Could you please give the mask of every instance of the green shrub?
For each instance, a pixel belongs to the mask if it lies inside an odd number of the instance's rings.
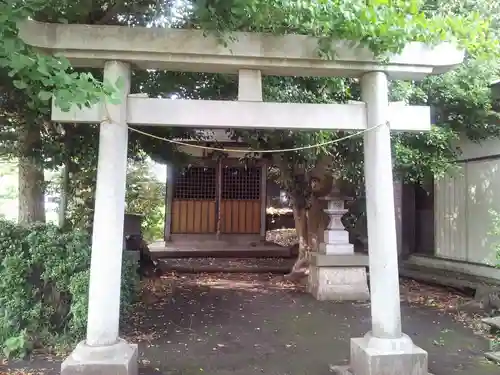
[[[58,337],[65,337],[75,341],[82,338],[86,328],[90,255],[90,239],[87,233],[79,231],[64,232],[54,225],[46,224],[39,224],[24,226],[0,219],[0,344],[6,356],[23,355],[34,347],[44,347],[56,341]],[[138,284],[138,277],[135,271],[136,265],[126,256],[123,265],[122,307],[129,308],[135,297]]]

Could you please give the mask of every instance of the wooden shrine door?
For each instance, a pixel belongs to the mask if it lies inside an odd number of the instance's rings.
[[[221,182],[220,201],[220,231],[224,234],[259,234],[261,227],[261,211],[262,207],[261,202],[261,167],[231,166],[222,166],[222,175],[219,181]]]
[[[261,167],[229,166],[218,165],[218,167],[209,166],[193,166],[183,169],[176,175],[171,212],[171,234],[215,234],[219,231],[223,234],[260,234],[262,217],[261,212],[262,208],[261,199]]]
[[[171,234],[201,234],[216,233],[216,219],[217,175],[215,167],[193,166],[185,168],[178,172],[175,179],[171,213]]]

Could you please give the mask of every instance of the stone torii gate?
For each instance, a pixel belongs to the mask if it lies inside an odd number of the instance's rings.
[[[252,33],[235,33],[235,41],[224,48],[215,37],[203,36],[202,31],[133,27],[46,24],[28,21],[20,25],[20,35],[26,43],[48,53],[59,53],[67,57],[74,66],[104,68],[104,77],[112,82],[121,77],[125,83],[120,92],[121,103],[65,112],[53,107],[52,120],[60,122],[101,123],[89,293],[88,320],[86,341],[80,343],[62,365],[62,375],[101,373],[137,374],[138,346],[126,342],[118,337],[126,171],[128,132],[127,125],[183,126],[196,128],[329,129],[373,129],[364,133],[364,150],[367,205],[372,329],[364,337],[351,339],[351,370],[354,375],[375,375],[398,374],[427,375],[427,353],[414,345],[409,337],[402,333],[401,321],[390,131],[424,131],[430,128],[430,108],[390,104],[388,100],[388,79],[421,79],[428,75],[444,73],[462,62],[464,53],[447,43],[432,48],[418,43],[409,44],[400,55],[391,57],[386,64],[379,63],[368,49],[343,42],[335,43],[336,60],[321,60],[316,53],[318,42],[315,38],[298,35],[276,36]],[[130,75],[132,69],[160,69],[178,71],[239,74],[239,101],[172,100],[147,98],[130,94]],[[347,76],[360,78],[363,104],[299,104],[262,102],[261,74],[283,76]]]

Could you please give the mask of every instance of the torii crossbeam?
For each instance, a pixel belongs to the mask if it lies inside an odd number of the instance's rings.
[[[171,126],[198,128],[224,129],[233,128],[267,129],[340,130],[358,130],[367,129],[367,111],[365,103],[355,104],[314,104],[292,103],[276,103],[248,101],[172,100],[168,99],[136,97],[132,95],[127,98],[127,124],[133,126]],[[426,131],[430,129],[430,108],[426,106],[407,106],[392,102],[389,106],[389,121],[391,130],[406,131]],[[99,104],[91,108],[73,109],[68,112],[61,111],[54,103],[52,110],[52,120],[58,122],[85,123],[99,123],[102,119],[102,111]]]

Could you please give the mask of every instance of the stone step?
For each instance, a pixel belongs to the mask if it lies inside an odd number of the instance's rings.
[[[259,274],[272,274],[281,275],[288,274],[291,270],[295,261],[294,259],[280,258],[282,259],[272,258],[263,259],[249,258],[193,258],[164,258],[159,261],[159,268],[164,272],[172,272],[188,274],[207,273],[236,273]]]
[[[409,270],[413,270],[431,274],[440,275],[446,277],[457,278],[457,279],[469,282],[476,284],[487,285],[495,285],[500,286],[500,280],[486,277],[473,275],[469,274],[459,271],[431,267],[415,264],[408,262],[403,262],[401,265],[402,268]]]
[[[498,286],[499,281],[487,278],[474,276],[454,271],[441,270],[404,263],[400,267],[399,272],[402,277],[409,278],[426,283],[433,284],[467,290],[474,290]]]
[[[474,289],[478,287],[477,283],[445,275],[428,272],[421,270],[410,269],[405,267],[401,267],[399,271],[400,276],[405,278],[409,278],[418,281],[430,284],[434,284],[442,286],[446,286],[461,289],[467,288]]]
[[[485,357],[489,360],[499,365],[500,365],[500,351],[496,351],[498,352],[489,352],[485,353]]]
[[[159,259],[168,258],[205,258],[209,257],[216,258],[292,258],[290,249],[286,248],[281,249],[277,248],[267,249],[230,248],[221,249],[209,249],[205,250],[201,249],[193,249],[186,250],[182,249],[166,250],[160,250],[152,249],[151,252],[152,257]]]
[[[500,316],[496,316],[498,317],[493,317],[483,318],[482,321],[484,323],[495,329],[500,330]]]

